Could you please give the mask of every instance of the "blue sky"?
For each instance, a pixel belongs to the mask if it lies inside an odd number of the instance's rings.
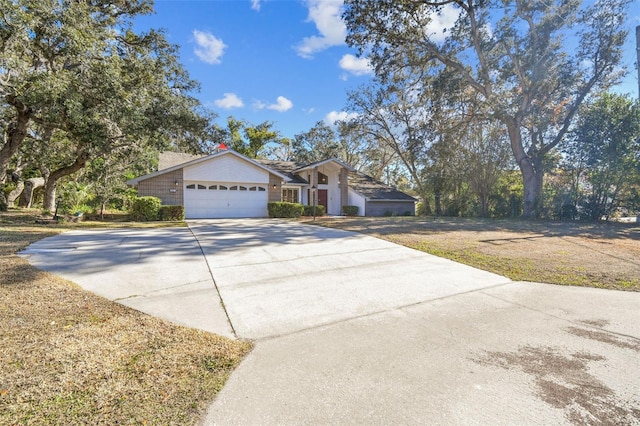
[[[198,97],[203,103],[219,115],[222,124],[228,115],[257,124],[266,121],[274,121],[274,127],[287,137],[309,130],[316,122],[323,120],[330,122],[346,116],[347,91],[355,89],[369,80],[372,75],[366,60],[356,58],[354,50],[348,48],[344,42],[346,30],[340,18],[343,0],[155,0],[155,14],[136,19],[136,28],[164,28],[169,41],[180,46],[181,61],[192,77],[200,82],[202,87]],[[638,96],[638,81],[635,66],[635,26],[640,24],[640,3],[634,0],[630,7],[627,25],[630,33],[625,50],[625,63],[630,72],[618,91]]]

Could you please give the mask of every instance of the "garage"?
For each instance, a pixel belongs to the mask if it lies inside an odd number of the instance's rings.
[[[252,217],[267,217],[267,187],[263,184],[241,184],[225,182],[192,182],[186,181],[184,191],[184,201],[186,218],[190,219],[201,218],[229,218]]]

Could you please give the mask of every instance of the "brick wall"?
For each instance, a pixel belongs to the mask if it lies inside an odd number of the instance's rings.
[[[341,168],[339,181],[340,183],[340,201],[341,213],[342,211],[342,207],[348,205],[348,170],[345,168]]]
[[[138,196],[154,196],[161,199],[163,205],[184,205],[183,190],[184,192],[183,172],[183,168],[148,179],[146,179],[138,183]]]

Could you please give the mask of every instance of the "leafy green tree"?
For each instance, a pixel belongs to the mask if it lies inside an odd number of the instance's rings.
[[[623,72],[620,67],[622,49],[627,33],[622,27],[630,0],[597,1],[582,7],[580,0],[509,0],[505,1],[439,0],[346,0],[344,16],[348,29],[347,43],[369,58],[379,79],[393,86],[404,75],[424,75],[425,83],[415,89],[427,92],[436,85],[446,86],[448,90],[431,92],[457,100],[474,98],[481,106],[474,113],[500,122],[506,128],[513,157],[521,172],[524,186],[524,217],[536,216],[541,196],[545,155],[562,142],[580,106],[590,92],[606,89],[618,81]],[[445,13],[456,17],[455,22],[447,28],[436,29],[435,21]]]
[[[340,145],[337,139],[336,131],[323,121],[319,121],[308,131],[295,135],[292,141],[293,158],[296,162],[307,164],[323,160],[329,158],[341,158],[340,151]]]
[[[0,142],[0,185],[5,185],[7,177],[7,169],[14,154],[16,154],[27,137],[31,123],[54,121],[66,101],[64,94],[92,65],[104,61],[105,53],[117,49],[123,42],[117,30],[123,28],[124,21],[134,16],[151,11],[151,2],[144,0],[121,2],[94,1],[90,2],[66,2],[55,0],[1,0],[2,18],[0,24],[0,99],[5,110],[3,125],[4,136]],[[0,190],[0,207],[4,207],[4,193]]]
[[[41,162],[46,166],[44,209],[53,209],[57,182],[81,170],[91,160],[115,151],[136,147],[166,147],[174,143],[192,149],[198,148],[211,130],[210,117],[203,114],[199,102],[188,94],[198,89],[197,83],[190,79],[178,61],[175,47],[167,43],[162,33],[155,31],[137,34],[131,30],[131,19],[139,14],[151,12],[151,2],[144,0],[122,2],[99,0],[88,2],[71,2],[56,0],[35,1],[31,0],[9,1],[3,2],[4,20],[0,22],[3,58],[0,63],[0,99],[10,112],[6,121],[4,142],[0,149],[0,184],[5,184],[8,164],[30,134],[39,133],[50,137],[40,137]]]
[[[269,150],[269,144],[278,144],[282,139],[278,131],[273,130],[274,123],[266,121],[257,125],[253,125],[243,120],[238,120],[231,116],[227,118],[227,129],[219,129],[220,138],[227,143],[230,148],[241,154],[251,158],[259,158],[264,157]]]
[[[443,157],[436,159],[435,155],[442,152],[443,144],[438,142],[450,138],[455,141],[453,129],[449,129],[447,115],[449,111],[442,106],[441,97],[432,95],[432,91],[428,88],[423,92],[422,73],[411,74],[409,68],[400,72],[389,82],[378,80],[349,94],[349,108],[358,114],[357,123],[367,137],[376,142],[380,148],[377,152],[382,153],[390,149],[394,155],[388,165],[393,166],[396,160],[402,165],[403,174],[409,177],[425,208],[427,208],[429,194],[440,191],[433,184],[442,182],[442,167],[447,159]]]
[[[485,123],[479,123],[471,126],[466,136],[462,141],[462,159],[461,163],[466,165],[465,171],[470,188],[478,200],[480,216],[487,218],[490,214],[490,205],[491,197],[498,180],[509,164],[510,154],[508,150],[508,145],[501,142],[506,136],[501,128]]]
[[[586,215],[593,220],[599,220],[603,217],[609,217],[619,204],[620,194],[633,191],[632,187],[637,183],[640,166],[640,104],[627,96],[610,93],[605,93],[596,99],[584,105],[579,114],[572,140],[566,149],[567,165],[570,171],[575,164],[576,180],[581,184],[586,198],[584,204]]]

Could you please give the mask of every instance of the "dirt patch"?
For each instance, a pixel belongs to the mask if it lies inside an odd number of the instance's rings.
[[[621,336],[604,331],[574,327],[569,327],[565,330],[573,335],[612,345],[624,349],[630,349],[637,352],[640,352],[640,340],[630,336]]]
[[[635,224],[601,224],[566,222],[540,222],[536,221],[447,218],[395,217],[391,218],[318,218],[316,224],[369,234],[380,238],[506,276],[513,280],[587,286],[636,291],[640,291],[640,227]]]
[[[567,355],[563,354],[557,349],[549,347],[536,347],[526,346],[513,353],[499,352],[488,352],[474,361],[480,364],[494,366],[509,370],[518,369],[533,377],[536,388],[536,395],[544,402],[556,408],[564,410],[566,419],[573,424],[591,424],[606,425],[633,424],[640,421],[640,412],[633,407],[629,407],[622,403],[613,391],[595,377],[589,373],[588,363],[606,361],[604,357],[595,354],[580,352]]]

